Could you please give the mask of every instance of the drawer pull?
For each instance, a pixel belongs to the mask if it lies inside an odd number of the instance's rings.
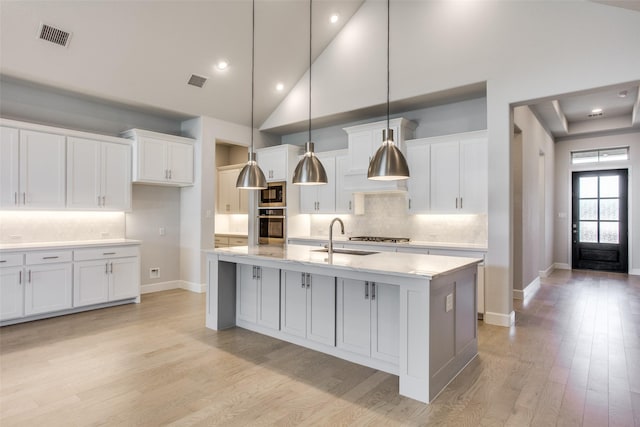
[[[46,256],[48,257],[43,257],[44,260],[51,259],[57,259],[60,257],[56,256]]]
[[[103,255],[114,255],[117,253],[115,252],[107,252],[103,253]]]
[[[0,260],[0,263],[5,263],[8,261],[6,260]]]

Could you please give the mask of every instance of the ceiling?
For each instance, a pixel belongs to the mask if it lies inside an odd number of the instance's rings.
[[[88,97],[180,118],[206,116],[246,125],[251,125],[251,29],[252,3],[247,0],[170,0],[162,1],[64,0],[16,1],[0,0],[0,74],[3,79],[14,79],[82,97]],[[255,0],[255,127],[260,126],[305,73],[309,64],[309,2],[305,0]],[[530,106],[545,126],[556,138],[633,127],[639,127],[638,82],[626,85],[536,101]],[[316,0],[313,4],[313,58],[318,57],[365,0]],[[485,88],[481,85],[440,94],[426,94],[415,99],[397,101],[394,110],[415,108],[483,95]],[[38,39],[37,35],[41,22],[71,32],[69,47],[63,47]],[[317,119],[316,125],[328,125],[383,114],[384,106],[377,105],[366,110]],[[595,0],[610,6],[640,10],[640,1]],[[192,74],[208,78],[202,89],[186,83]],[[224,58],[229,61],[229,68],[221,72],[214,67],[217,61]],[[288,133],[300,130],[294,125],[280,129],[272,129],[276,133]],[[586,116],[595,107],[603,108],[603,115],[592,118]],[[329,16],[336,13],[340,16],[336,24],[329,23]],[[628,91],[625,99],[617,96],[623,90]],[[280,81],[285,88],[281,91],[275,89]]]

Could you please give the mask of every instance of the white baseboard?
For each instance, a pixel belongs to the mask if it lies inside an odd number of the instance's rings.
[[[549,277],[554,270],[555,268],[555,264],[553,264],[550,266],[545,270],[538,271],[541,278],[545,278]]]
[[[506,314],[489,312],[485,312],[483,320],[484,323],[498,326],[511,327],[515,322],[515,313],[513,310],[510,314]]]
[[[565,263],[554,263],[554,265],[553,265],[555,269],[567,270],[571,270],[571,266],[569,264]]]
[[[193,292],[200,293],[204,293],[206,290],[206,285],[180,280],[173,281],[169,281],[151,284],[143,285],[141,287],[141,294],[144,294],[169,290],[176,289],[182,289]]]
[[[630,269],[628,274],[633,275],[640,275],[640,269]]]
[[[162,282],[151,284],[141,285],[141,294],[144,294],[168,290],[181,288],[181,281],[165,281],[167,282]]]
[[[528,285],[522,290],[518,290],[514,289],[513,292],[513,298],[516,299],[523,300],[528,298],[532,295],[536,293],[540,288],[540,277],[537,277]]]
[[[179,288],[193,292],[198,293],[205,293],[206,291],[206,285],[192,282],[182,281],[178,281],[180,282],[180,284]]]

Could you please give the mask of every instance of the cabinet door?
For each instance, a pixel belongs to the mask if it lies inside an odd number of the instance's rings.
[[[309,276],[307,286],[307,338],[311,340],[332,346],[335,346],[335,277],[314,274]]]
[[[338,279],[337,314],[337,347],[367,356],[371,355],[371,328],[370,294],[368,283],[360,280],[344,279]]]
[[[258,299],[258,282],[255,276],[255,266],[251,265],[237,264],[237,316],[239,319],[254,323],[257,323]]]
[[[172,182],[186,184],[193,184],[194,156],[193,145],[189,144],[169,142],[168,145],[169,173],[170,181]]]
[[[460,141],[460,209],[466,213],[486,213],[488,210],[488,145],[486,137],[482,137]]]
[[[287,167],[286,169],[287,156],[286,152],[282,150],[271,150],[258,151],[257,156],[257,161],[265,176],[268,181],[287,181]]]
[[[408,208],[410,213],[419,213],[428,212],[429,208],[430,178],[430,144],[417,142],[412,144],[407,144],[407,160],[410,172],[410,177],[407,182],[409,199],[409,204]]]
[[[109,273],[110,277],[109,290],[109,301],[113,301],[137,297],[140,293],[140,276],[139,259],[136,257],[130,257],[126,258],[109,260]]]
[[[107,302],[109,298],[109,261],[105,260],[96,260],[90,261],[76,262],[74,266],[73,289],[73,306],[78,307]]]
[[[399,286],[380,283],[376,283],[372,285],[371,293],[372,313],[371,321],[372,325],[371,357],[378,359],[398,364],[399,360],[400,312],[400,295]]]
[[[235,186],[238,174],[238,170],[223,170],[218,172],[218,213],[235,213],[239,211],[239,198],[238,191]]]
[[[280,330],[280,269],[259,267],[258,273],[259,279],[259,291],[258,324],[277,330]]]
[[[162,182],[166,182],[168,178],[167,145],[167,141],[145,137],[140,137],[138,143],[138,175],[137,180],[143,181]]]
[[[334,213],[336,209],[336,192],[335,169],[336,171],[335,162],[335,157],[328,157],[318,156],[324,166],[328,179],[328,183],[323,185],[314,186],[317,190],[316,198],[318,203],[317,213]]]
[[[343,156],[337,156],[335,161],[336,165],[335,184],[335,200],[336,206],[335,213],[353,213],[353,195],[352,191],[345,189],[345,174],[347,173],[349,165],[349,157],[345,155]]]
[[[431,144],[431,166],[430,174],[431,184],[430,188],[431,192],[430,196],[431,212],[454,212],[458,209],[459,201],[459,143],[456,141],[450,141]]]
[[[115,210],[129,210],[131,206],[131,149],[130,145],[102,142],[101,163],[101,195],[103,198],[103,208]]]
[[[24,272],[22,267],[6,267],[0,269],[0,320],[2,321],[22,317],[24,314]]]
[[[33,265],[27,267],[27,279],[25,287],[25,315],[32,315],[72,308],[72,267],[71,263],[61,264]]]
[[[300,213],[316,213],[317,201],[317,195],[318,193],[317,186],[309,185],[299,185],[300,197]]]
[[[4,208],[18,206],[20,202],[19,173],[19,133],[18,129],[4,127],[0,127],[0,207]]]
[[[101,183],[101,143],[97,141],[72,137],[67,138],[67,207],[77,209],[96,209],[100,207],[102,202],[98,199],[101,195],[100,187]]]
[[[304,273],[282,270],[281,305],[281,330],[290,334],[305,338],[307,329],[306,325],[307,317],[306,309],[307,305],[307,295]]]
[[[65,208],[66,181],[66,145],[64,136],[32,131],[20,131],[20,188],[25,206],[33,208]]]
[[[367,173],[374,146],[373,144],[374,134],[378,133],[371,130],[362,131],[351,133],[348,137],[348,146],[350,163],[349,172],[354,173]],[[380,138],[378,142],[382,142]]]

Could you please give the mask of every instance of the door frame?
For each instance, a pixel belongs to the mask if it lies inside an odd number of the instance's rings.
[[[627,169],[627,212],[627,231],[628,233],[627,246],[628,251],[627,256],[628,274],[632,275],[637,273],[632,269],[633,251],[633,241],[634,231],[632,225],[633,212],[632,187],[632,168],[628,161],[623,162],[613,162],[605,164],[598,163],[581,165],[577,165],[569,164],[569,168],[567,190],[567,203],[568,209],[566,221],[567,239],[568,264],[567,269],[571,270],[573,263],[573,248],[572,243],[573,237],[572,230],[573,208],[572,198],[573,182],[573,172],[578,172],[599,171],[617,169]]]

